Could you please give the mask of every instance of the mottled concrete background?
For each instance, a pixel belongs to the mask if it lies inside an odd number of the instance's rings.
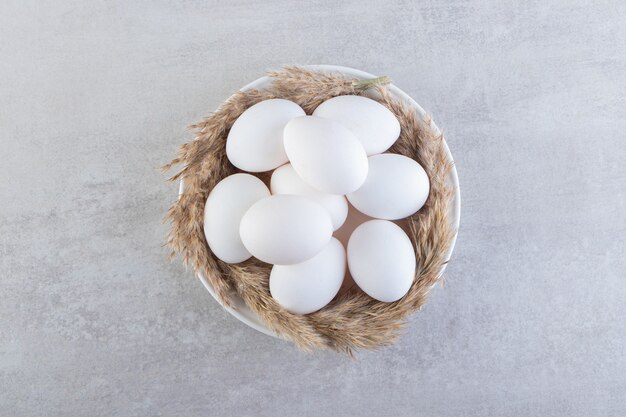
[[[624,416],[626,412],[626,98],[626,3],[622,1],[436,1],[410,2],[354,1],[176,2],[156,1],[0,1],[0,416],[563,416]],[[355,362],[331,353],[306,354],[246,327],[227,314],[179,262],[168,263],[162,243],[167,227],[160,222],[176,193],[176,185],[166,183],[158,170],[190,136],[183,128],[212,110],[233,91],[272,67],[296,63],[334,63],[387,75],[432,113],[445,132],[457,163],[463,195],[462,228],[445,287],[437,287],[425,309],[414,317],[402,342],[381,352],[360,354]]]

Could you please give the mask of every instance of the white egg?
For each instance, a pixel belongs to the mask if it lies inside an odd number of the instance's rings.
[[[284,142],[285,150],[294,169],[303,180],[313,187],[325,193],[336,194],[346,194],[359,188],[363,183],[367,175],[367,156],[362,146],[354,134],[342,125],[334,120],[311,116],[293,118],[286,126],[284,132]]]
[[[346,196],[352,205],[360,211],[374,218],[393,220],[405,218],[417,212],[425,203],[429,194],[429,178],[423,168],[413,159],[397,154],[382,154],[369,157],[369,169],[366,181],[359,189]]]
[[[385,302],[393,302],[403,297],[409,290],[414,278],[416,263],[415,253],[410,239],[399,226],[389,221],[381,220],[371,220],[360,225],[352,234],[349,240],[347,251],[348,264],[351,275],[358,286],[367,294],[374,299]]]
[[[287,164],[273,171],[270,187],[272,194],[280,194],[301,195],[312,199],[322,205],[328,212],[331,217],[333,225],[333,230],[337,230],[343,224],[346,219],[348,211],[348,203],[344,196],[332,194],[325,194],[315,189],[302,180],[295,171],[291,164]]]
[[[288,161],[283,142],[283,131],[285,126],[292,118],[305,115],[304,111],[296,103],[282,99],[270,99],[258,103],[245,110],[234,123],[228,135],[226,145],[226,153],[229,160],[234,166],[242,170],[252,172],[262,172],[272,170]]]
[[[264,262],[282,265],[290,265],[302,262],[313,257],[320,252],[330,239],[333,231],[330,217],[328,213],[321,205],[306,197],[290,195],[274,195],[258,201],[244,214],[240,226],[240,234],[243,244],[252,255]]]
[[[316,311],[327,305],[337,294],[341,286],[346,268],[346,256],[344,248],[337,239],[332,238],[320,253],[308,260],[294,265],[276,265],[272,268],[269,280],[270,294],[286,310],[296,314],[308,314]]]
[[[244,214],[255,202],[269,196],[270,192],[264,183],[259,179],[249,174],[234,174],[222,180],[212,189],[206,201],[204,212],[204,232],[209,247],[215,256],[227,263],[238,263],[244,261],[252,256],[242,243],[239,232],[240,223]]]
[[[398,138],[401,130],[399,121],[389,109],[378,102],[366,97],[350,95],[333,97],[319,105],[313,113],[314,116],[332,119],[338,121],[352,131],[360,141],[368,155],[373,155],[381,153],[389,149]]]

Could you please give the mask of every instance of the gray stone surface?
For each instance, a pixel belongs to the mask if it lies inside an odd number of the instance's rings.
[[[512,1],[340,2],[72,1],[0,1],[0,414],[4,416],[547,416],[623,416],[626,411],[626,219],[626,101],[626,4],[622,1]],[[405,336],[398,345],[351,360],[329,353],[306,354],[281,341],[259,334],[229,316],[178,262],[168,263],[162,243],[167,228],[160,220],[177,192],[157,170],[190,136],[183,128],[213,109],[232,92],[268,69],[293,64],[334,63],[388,75],[433,114],[445,131],[458,166],[463,196],[462,228],[445,287],[437,287],[425,309],[414,317]]]

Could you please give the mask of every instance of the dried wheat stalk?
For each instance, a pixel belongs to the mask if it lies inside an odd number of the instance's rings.
[[[453,195],[446,178],[452,166],[443,145],[443,136],[434,134],[429,120],[425,120],[411,107],[391,97],[385,85],[390,81],[386,78],[365,81],[348,78],[340,74],[323,73],[296,67],[287,67],[269,74],[273,79],[273,87],[265,91],[254,90],[237,92],[215,112],[191,127],[196,135],[194,140],[181,146],[178,157],[164,167],[165,171],[178,164],[183,167],[171,180],[185,179],[185,190],[165,216],[172,225],[167,240],[173,254],[181,255],[185,263],[204,275],[212,284],[220,300],[225,304],[231,304],[231,297],[237,295],[276,333],[292,341],[299,347],[306,350],[326,348],[351,354],[354,349],[374,349],[391,344],[396,340],[405,324],[406,318],[424,305],[430,288],[441,279],[440,272],[455,233],[448,220],[448,210]],[[350,94],[361,95],[369,88],[374,88],[378,94],[378,100],[395,114],[401,125],[401,136],[389,151],[410,157],[418,161],[428,173],[431,184],[430,195],[424,207],[407,220],[409,235],[416,251],[417,267],[414,282],[407,295],[397,302],[385,303],[374,300],[355,287],[340,295],[321,311],[301,316],[284,311],[269,294],[268,280],[271,266],[254,259],[235,265],[227,264],[214,257],[206,243],[203,231],[203,210],[208,193],[222,178],[239,171],[228,162],[225,152],[225,143],[229,130],[234,122],[245,109],[260,101],[272,98],[283,98],[296,102],[309,114],[322,102],[334,96]]]

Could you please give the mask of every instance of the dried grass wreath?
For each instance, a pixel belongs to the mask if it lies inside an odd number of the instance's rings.
[[[233,295],[241,297],[245,303],[271,330],[306,350],[325,348],[350,354],[356,349],[373,349],[392,344],[399,336],[408,316],[422,307],[432,286],[440,281],[442,269],[456,233],[447,216],[454,192],[445,180],[452,166],[443,142],[443,135],[437,135],[430,127],[430,123],[404,102],[392,98],[385,85],[390,81],[385,77],[369,80],[357,80],[338,73],[334,74],[297,67],[287,67],[268,75],[273,79],[272,88],[261,90],[238,91],[215,112],[191,127],[196,134],[195,140],[181,146],[178,157],[164,167],[165,171],[180,163],[182,169],[169,180],[185,179],[185,190],[165,215],[171,226],[167,241],[173,255],[180,254],[187,265],[208,278],[222,304],[231,305]],[[417,263],[414,281],[407,295],[397,302],[385,303],[372,299],[355,286],[341,292],[328,306],[317,312],[303,316],[292,314],[282,309],[270,295],[268,281],[271,266],[253,258],[240,264],[227,264],[216,258],[209,249],[203,233],[203,214],[205,201],[212,188],[222,179],[239,171],[228,161],[225,151],[226,138],[233,123],[244,110],[258,102],[272,98],[282,98],[297,102],[309,115],[322,102],[334,96],[350,94],[363,96],[367,89],[374,93],[376,99],[395,114],[401,125],[401,135],[389,152],[401,154],[418,161],[428,173],[431,183],[430,195],[424,207],[406,220],[405,228],[415,248]],[[266,183],[269,175],[259,175]]]

